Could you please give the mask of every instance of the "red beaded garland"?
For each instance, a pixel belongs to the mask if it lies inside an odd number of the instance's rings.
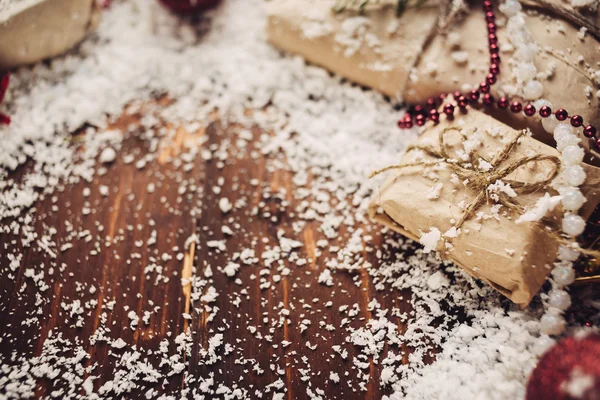
[[[490,87],[495,84],[500,73],[501,58],[499,52],[498,38],[496,33],[497,29],[493,5],[490,0],[485,0],[483,4],[488,34],[488,48],[490,56],[489,72],[484,81],[480,83],[478,89],[474,89],[463,95],[459,90],[452,93],[455,104],[446,103],[442,111],[448,118],[452,118],[458,105],[462,113],[466,113],[469,103],[477,104],[480,98],[482,104],[489,107],[494,105],[495,98],[490,94]],[[430,98],[426,101],[425,106],[417,105],[397,123],[400,128],[410,128],[415,124],[422,127],[428,119],[435,123],[439,122],[440,112],[435,108],[446,100],[448,94],[442,93],[436,98]],[[533,117],[537,111],[533,104],[528,104],[524,107],[519,101],[510,102],[506,97],[501,97],[496,104],[499,109],[505,109],[509,108],[511,112],[517,113],[523,112],[526,117]],[[595,146],[600,150],[600,137],[596,138],[597,129],[591,125],[586,125],[583,130],[584,136],[593,141]],[[560,108],[555,112],[555,116],[558,121],[565,121],[569,116],[567,110]],[[543,119],[552,116],[552,109],[544,104],[539,110],[539,114]],[[573,115],[570,119],[571,125],[575,127],[583,127],[583,118],[579,115]]]
[[[571,117],[571,125],[574,127],[579,127],[583,125],[583,118],[579,115],[575,115]]]
[[[443,109],[444,114],[445,114],[448,116],[452,116],[454,113],[455,109],[454,105],[450,104],[446,104]]]
[[[482,101],[485,106],[489,106],[493,105],[494,99],[494,98],[491,94],[487,93],[485,94],[484,95]]]
[[[530,117],[536,114],[536,108],[531,104],[529,104],[525,106],[524,111],[525,115]]]
[[[431,111],[430,109],[429,116],[430,120],[434,122],[435,123],[439,122],[439,114],[437,110],[436,109],[432,109]]]
[[[516,101],[515,101],[510,105],[510,109],[513,113],[517,113],[521,111],[522,110],[522,106],[520,102]]]
[[[541,117],[546,118],[550,116],[552,112],[551,108],[548,106],[545,105],[541,107],[539,113]]]
[[[502,109],[506,109],[508,107],[509,103],[508,99],[504,97],[501,97],[498,101],[498,107]]]
[[[491,74],[498,75],[499,75],[500,71],[500,69],[498,65],[494,63],[492,63],[489,70]]]
[[[481,82],[479,86],[480,91],[484,93],[489,93],[490,89],[490,85],[486,82]]]
[[[555,113],[555,116],[557,120],[562,121],[566,120],[568,117],[568,112],[564,109],[560,108],[562,109],[558,109]]]
[[[588,137],[589,138],[593,138],[596,134],[596,128],[590,125],[587,125],[584,129],[584,136]]]
[[[469,93],[469,97],[468,98],[470,102],[475,102],[479,99],[480,93],[475,89]]]
[[[490,60],[492,64],[498,64],[498,66],[501,62],[501,59],[499,55],[500,54],[493,54],[490,56]]]

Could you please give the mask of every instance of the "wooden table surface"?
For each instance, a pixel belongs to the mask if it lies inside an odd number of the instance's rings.
[[[214,377],[216,384],[247,389],[250,396],[281,378],[288,399],[308,398],[311,391],[330,399],[379,398],[387,391],[380,386],[381,360],[368,359],[368,369],[358,368],[352,360],[360,351],[347,341],[349,329],[364,326],[373,317],[368,305],[374,298],[385,308],[410,312],[410,293],[395,290],[377,291],[364,269],[334,273],[333,286],[317,283],[326,259],[337,250],[316,245],[324,236],[316,222],[307,222],[294,213],[299,200],[294,197],[292,174],[284,168],[273,168],[260,151],[260,135],[269,134],[253,127],[252,136],[243,146],[233,139],[241,127],[217,122],[191,133],[180,127],[167,127],[175,133],[162,140],[159,151],[148,152],[148,142],[138,138],[145,133],[138,126],[140,114],[119,117],[112,127],[133,132],[126,136],[116,161],[87,183],[68,184],[36,205],[35,231],[41,235],[53,232],[54,249],[70,242],[74,246],[52,255],[36,240],[24,248],[18,236],[1,234],[0,325],[3,332],[0,353],[5,361],[17,356],[39,356],[51,331],[80,344],[90,356],[82,365],[95,365],[95,390],[114,377],[117,350],[102,340],[92,344],[88,338],[100,327],[109,327],[111,339],[122,338],[130,348],[157,350],[162,339],[170,339],[169,355],[177,353],[172,339],[191,328],[191,354],[185,355],[188,378],[185,382],[183,373],[170,376],[165,383],[139,383],[126,397],[141,397],[152,387],[159,395],[199,384],[189,377]],[[393,233],[381,234],[378,225],[356,223],[352,229],[342,225],[337,243],[347,241],[354,229],[362,228],[371,238],[365,247],[389,253],[385,241],[397,238]],[[280,235],[300,242],[301,246],[287,252],[271,266],[266,266],[260,254],[280,244]],[[234,278],[218,271],[244,249],[254,249],[258,261],[242,266]],[[226,356],[222,345],[217,352],[218,360],[209,366],[201,352],[217,332],[235,348]],[[207,305],[219,309],[212,321],[202,300],[190,301],[195,291],[205,295],[210,285],[219,293],[215,302]],[[60,379],[38,379],[34,393],[41,398],[66,385]],[[210,160],[200,152],[188,163],[172,162],[192,143],[212,152]],[[9,279],[8,255],[16,249],[24,255],[19,269]],[[67,306],[77,300],[85,304],[81,327],[76,326],[78,315],[72,316]],[[348,316],[338,308],[356,303],[361,311],[345,326],[341,320]],[[141,318],[145,311],[152,311],[148,324],[141,321],[133,330],[128,315],[132,309]],[[207,265],[211,267],[212,277],[194,290],[185,278],[203,279]],[[238,206],[226,214],[221,210],[219,200],[225,197]],[[335,344],[350,350],[346,360],[334,353]],[[364,262],[379,263],[374,251],[365,251]],[[44,278],[36,283],[27,270],[44,271]],[[222,252],[206,244],[214,240],[225,240]],[[142,169],[136,163],[148,153],[154,155]],[[405,329],[400,319],[388,314],[400,333]],[[122,154],[134,154],[135,161],[126,164]],[[199,240],[186,248],[186,241],[195,233]],[[339,373],[340,383],[330,380],[330,371]],[[261,288],[261,271],[271,287]],[[109,189],[108,195],[101,195],[99,188],[105,184]],[[232,237],[221,230],[224,224],[233,230]],[[407,357],[411,348],[394,349]],[[147,358],[159,370],[158,357]],[[219,148],[229,150],[219,162]],[[311,322],[302,333],[301,325],[304,320]],[[253,368],[255,363],[265,372],[258,374]],[[156,243],[147,242],[156,230]],[[38,282],[48,283],[48,288],[42,291]],[[282,317],[282,309],[290,310],[287,318]],[[297,265],[302,258],[308,259],[306,265]],[[280,154],[279,160],[283,166],[287,160]],[[163,267],[161,274],[151,266]],[[83,188],[92,192],[85,198]],[[273,398],[273,390],[263,398]],[[283,340],[292,343],[283,348]]]

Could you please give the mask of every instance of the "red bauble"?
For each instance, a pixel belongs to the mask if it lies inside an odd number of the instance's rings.
[[[216,6],[220,0],[158,0],[173,12],[182,14],[199,12],[208,8]]]
[[[573,399],[586,400],[600,399],[600,334],[590,334],[581,338],[569,337],[559,342],[545,353],[532,373],[527,388],[526,400],[550,399],[557,400],[569,400]]]

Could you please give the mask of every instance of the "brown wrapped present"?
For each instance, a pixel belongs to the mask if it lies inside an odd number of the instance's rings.
[[[360,84],[371,87],[393,98],[403,93],[411,71],[436,25],[439,7],[425,7],[417,10],[413,8],[407,9],[402,19],[398,19],[391,5],[369,9],[362,15],[351,13],[336,14],[331,11],[336,1],[326,0],[275,0],[267,3],[268,23],[267,28],[268,40],[274,45],[284,50],[302,55],[307,60]]]
[[[423,244],[426,251],[436,250],[444,257],[452,260],[474,276],[487,282],[515,303],[526,305],[541,287],[556,259],[558,246],[561,242],[560,229],[563,212],[558,194],[553,188],[556,179],[560,179],[561,164],[559,151],[527,135],[526,131],[516,131],[484,114],[474,110],[452,122],[444,121],[435,126],[430,125],[419,139],[417,144],[404,155],[400,165],[389,168],[394,171],[374,196],[369,209],[371,217],[406,236]],[[581,190],[588,199],[580,214],[587,219],[600,199],[600,174],[598,168],[586,166],[587,179]]]
[[[96,0],[22,0],[8,3],[0,14],[0,71],[5,71],[19,66],[33,63],[48,58],[56,56],[66,51],[82,40],[86,35],[97,26],[100,16],[100,10]]]
[[[415,104],[424,102],[430,97],[459,90],[465,91],[475,87],[486,78],[489,66],[488,39],[483,11],[476,1],[463,18],[455,18],[443,30],[439,29],[438,17],[442,21],[440,6],[435,2],[427,2],[419,8],[409,7],[400,18],[396,17],[392,0],[372,1],[361,14],[352,9],[336,15],[332,10],[337,0],[273,0],[267,3],[268,20],[267,31],[269,41],[278,48],[301,55],[312,62],[351,80],[373,88],[389,96]],[[599,21],[598,13],[584,16],[568,8],[563,0],[528,0],[522,2],[526,14],[525,22],[532,39],[537,79],[543,86],[542,98],[551,102],[554,108],[566,108],[571,115],[580,114],[586,123],[600,127],[600,73],[598,69],[600,61],[600,38],[596,36],[598,29],[586,29],[575,21],[580,17],[588,27],[596,27]],[[526,76],[529,72],[523,67],[517,71],[511,59],[516,51],[507,32],[505,15],[497,12],[498,40],[502,61],[500,78],[493,88],[493,95],[517,98],[522,95],[515,76]],[[512,126],[520,128],[529,127],[540,140],[553,145],[552,135],[544,132],[538,118],[527,118],[522,115],[498,111],[493,116]],[[565,15],[575,15],[576,19],[566,20]],[[599,153],[592,147],[591,152],[599,158]]]

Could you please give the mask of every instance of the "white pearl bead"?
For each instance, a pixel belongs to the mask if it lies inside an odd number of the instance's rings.
[[[557,124],[552,132],[555,138],[556,139],[564,135],[573,134],[574,132],[573,127],[569,124],[565,124],[567,123],[559,122],[561,123],[557,123]]]
[[[556,290],[554,289],[549,292],[548,296],[548,306],[556,308],[560,310],[565,310],[569,308],[571,304],[571,298],[568,292],[561,290]]]
[[[556,267],[552,270],[552,275],[556,283],[561,286],[566,286],[570,284],[574,281],[575,277],[575,272],[572,265],[562,265],[558,264],[560,265]]]
[[[536,52],[533,46],[526,44],[520,45],[514,54],[514,59],[518,60],[522,62],[532,62],[535,60],[535,56]]]
[[[574,261],[578,259],[580,254],[580,252],[569,247],[564,245],[560,245],[558,251],[558,257],[560,260],[567,261]]]
[[[515,15],[522,9],[521,5],[518,1],[512,0],[507,0],[507,1],[500,5],[499,8],[500,12],[506,15],[507,17],[511,17]]]
[[[555,128],[559,123],[554,114],[552,114],[548,117],[542,119],[542,125],[546,131],[547,132],[553,134]]]
[[[565,322],[562,316],[552,313],[546,312],[542,317],[540,321],[540,329],[543,334],[550,335],[557,335],[563,332],[565,328]]]
[[[586,200],[586,199],[582,194],[578,188],[572,188],[562,193],[562,197],[561,201],[563,206],[566,210],[579,210]]]
[[[582,162],[584,155],[584,150],[578,146],[574,145],[565,147],[562,152],[564,162],[567,166],[580,164]]]
[[[534,346],[533,350],[536,355],[540,356],[543,354],[550,348],[555,345],[555,340],[550,337],[546,335],[541,335],[537,340]]]
[[[562,225],[562,229],[565,234],[572,236],[577,236],[584,232],[585,226],[585,222],[579,215],[568,213],[563,218]]]
[[[567,183],[573,186],[579,186],[585,182],[586,174],[582,166],[580,165],[573,165],[565,168],[564,175]]]
[[[535,80],[532,80],[527,83],[523,89],[523,94],[525,99],[528,100],[534,100],[538,99],[542,96],[543,92],[543,85],[539,82]]]
[[[562,134],[559,136],[555,136],[557,145],[556,147],[559,151],[563,151],[566,148],[570,146],[576,146],[578,145],[580,140],[579,139],[576,135],[570,134]]]

